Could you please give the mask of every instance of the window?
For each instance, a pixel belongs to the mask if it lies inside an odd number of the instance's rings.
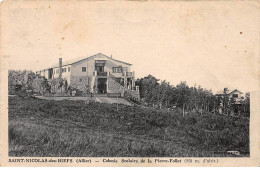
[[[104,66],[96,66],[95,69],[95,71],[100,72],[104,72]]]
[[[114,73],[122,73],[122,67],[114,67],[112,68],[113,72]]]
[[[86,67],[82,67],[82,72],[86,72]]]
[[[95,71],[100,72],[104,72],[104,68],[106,61],[104,60],[96,60],[95,63]]]
[[[56,74],[59,74],[59,69],[57,69],[56,72]]]
[[[68,72],[70,72],[70,67],[68,67]]]
[[[238,94],[232,94],[233,99],[234,98],[238,98]]]
[[[53,74],[55,74],[55,70],[54,69]]]
[[[62,72],[66,72],[66,68],[62,68]]]

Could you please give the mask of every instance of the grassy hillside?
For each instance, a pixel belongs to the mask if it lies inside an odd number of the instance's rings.
[[[249,123],[248,119],[229,118],[218,115],[208,114],[202,115],[190,113],[183,118],[181,110],[170,111],[158,110],[153,109],[119,105],[119,110],[116,109],[116,105],[94,103],[86,104],[82,101],[50,101],[32,98],[10,97],[9,100],[9,156],[77,156],[104,157],[109,156],[114,157],[143,156],[156,157],[207,156],[232,156],[226,154],[226,150],[237,150],[243,153],[243,156],[248,156],[249,148]]]

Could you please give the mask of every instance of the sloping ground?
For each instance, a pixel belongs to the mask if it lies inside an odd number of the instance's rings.
[[[34,96],[39,99],[50,100],[60,101],[63,100],[69,100],[76,101],[80,100],[85,101],[90,100],[95,100],[90,98],[91,97],[59,97],[53,96],[49,97],[45,96]]]
[[[103,96],[99,96],[91,98],[89,97],[50,97],[36,96],[36,98],[48,100],[54,100],[59,101],[64,100],[81,101],[93,101],[101,103],[106,103],[111,104],[115,103],[127,105],[131,106],[130,105],[132,104],[123,98],[111,98]]]
[[[99,101],[102,103],[114,104],[115,103],[127,105],[131,106],[130,105],[132,104],[123,98],[115,98],[101,97],[96,97],[98,102]]]
[[[117,108],[117,104],[96,103],[81,101],[70,101],[66,100],[58,101],[51,101],[31,98],[9,97],[9,156],[65,156],[120,157],[136,156],[143,157],[168,157],[231,156],[225,152],[229,150],[236,150],[241,152],[243,156],[249,156],[249,121],[236,118],[228,118],[217,115],[210,114],[206,115],[189,114],[183,118],[181,110],[175,110],[174,112],[121,105]]]

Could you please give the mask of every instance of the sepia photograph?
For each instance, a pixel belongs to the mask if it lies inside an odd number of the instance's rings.
[[[56,62],[59,64],[35,72],[27,70],[9,70],[8,76],[9,104],[9,156],[78,156],[91,157],[95,156],[124,157],[149,157],[216,156],[249,156],[249,129],[250,107],[250,92],[243,93],[237,89],[231,89],[225,88],[215,94],[199,85],[189,86],[184,80],[175,86],[170,84],[167,80],[161,80],[151,75],[135,79],[135,70],[131,70],[131,64],[107,56],[100,53],[83,59],[69,62],[62,62],[62,57]]]
[[[4,1],[1,5],[1,87],[6,97],[2,96],[1,101],[7,100],[6,105],[2,105],[5,120],[7,161],[11,163],[18,162],[32,162],[35,157],[54,159],[37,159],[37,162],[63,162],[62,157],[77,158],[76,162],[90,163],[94,160],[81,158],[103,158],[98,163],[133,163],[140,164],[153,158],[150,163],[172,166],[178,163],[202,163],[201,160],[197,162],[191,158],[209,158],[204,163],[219,163],[218,158],[255,158],[255,152],[259,152],[259,144],[253,136],[259,127],[256,123],[259,119],[259,104],[252,104],[252,94],[259,93],[259,58],[260,26],[259,22],[260,6],[259,1],[113,1],[20,1]]]

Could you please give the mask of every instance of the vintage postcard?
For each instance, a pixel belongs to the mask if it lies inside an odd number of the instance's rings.
[[[260,56],[260,4],[259,0],[195,1],[121,1],[55,0],[51,1],[7,0],[1,2],[0,17],[0,92],[0,166],[79,166],[84,167],[107,166],[133,167],[180,166],[259,166],[260,158],[259,126],[260,122]]]

